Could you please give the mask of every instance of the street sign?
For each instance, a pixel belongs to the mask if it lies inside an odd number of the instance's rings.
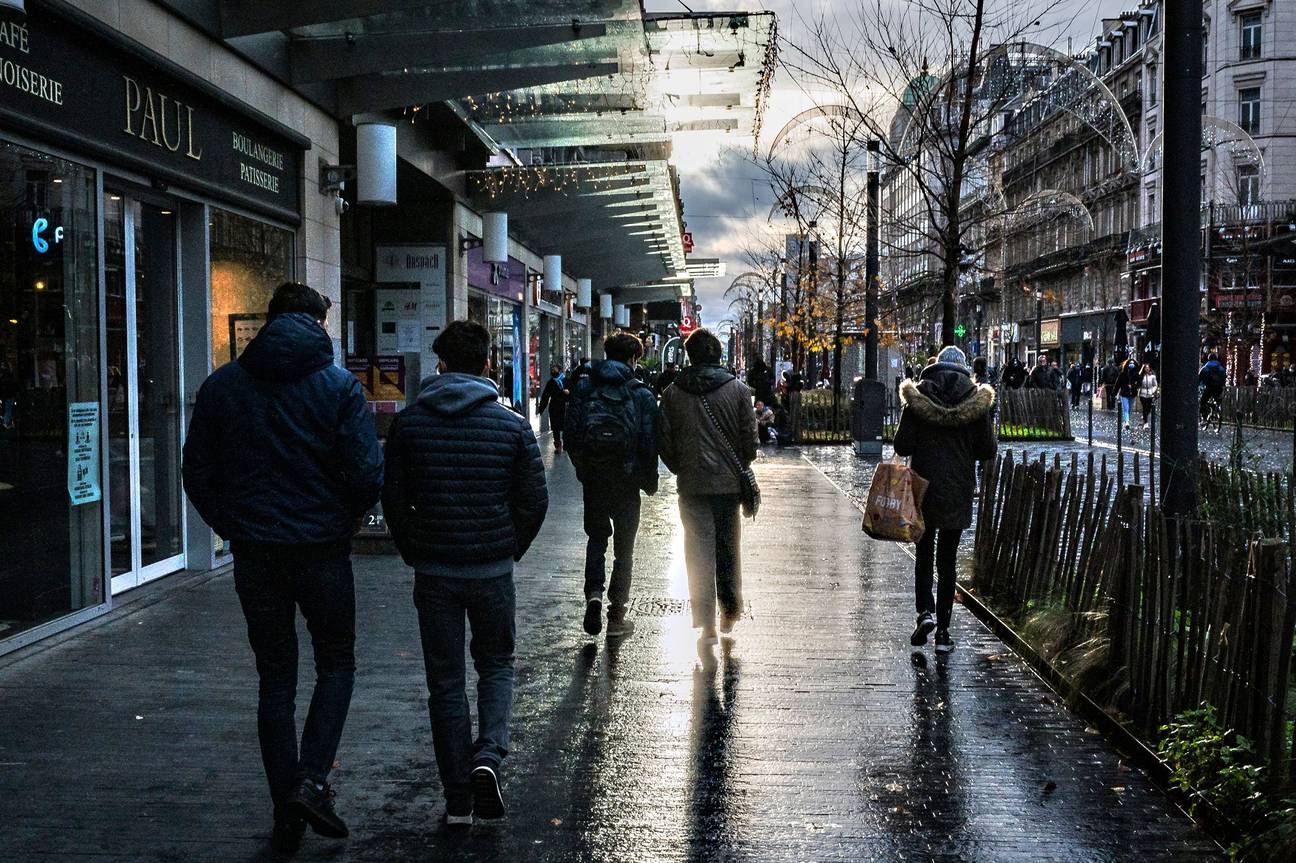
[[[692,254],[694,247],[693,235],[692,232],[684,232],[682,236],[683,246],[685,254]]]

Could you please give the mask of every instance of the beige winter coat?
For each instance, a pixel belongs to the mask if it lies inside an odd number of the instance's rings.
[[[724,442],[702,406],[702,395],[706,397],[713,413],[731,442],[744,467],[754,461],[757,454],[757,429],[752,398],[752,390],[718,365],[690,366],[678,375],[674,383],[663,392],[659,425],[659,450],[664,463],[677,477],[678,494],[686,496],[739,495],[737,474]]]

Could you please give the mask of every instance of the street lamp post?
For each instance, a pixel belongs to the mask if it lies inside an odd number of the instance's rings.
[[[1162,500],[1166,514],[1183,517],[1196,511],[1196,463],[1198,455],[1197,367],[1200,332],[1199,318],[1201,266],[1200,178],[1197,166],[1200,160],[1202,125],[1200,105],[1201,96],[1203,25],[1201,0],[1184,0],[1164,6],[1164,85],[1163,174],[1162,355],[1161,472]]]
[[[878,380],[878,315],[880,262],[879,245],[880,225],[880,141],[872,140],[867,143],[868,164],[867,187],[866,308],[865,377],[870,380]]]

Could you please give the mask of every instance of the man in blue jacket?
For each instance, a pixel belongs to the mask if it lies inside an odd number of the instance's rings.
[[[433,343],[441,373],[427,381],[416,402],[396,417],[386,443],[387,481],[383,494],[385,516],[402,558],[415,570],[414,600],[418,614],[429,696],[428,701],[435,754],[446,802],[446,826],[470,827],[473,817],[495,820],[506,813],[498,775],[508,750],[514,674],[515,610],[513,571],[540,531],[548,506],[545,471],[534,434],[526,420],[498,402],[497,387],[485,377],[490,349],[490,333],[476,322],[452,322]],[[465,616],[472,629],[470,648],[477,674],[478,735],[474,743],[465,685]]]
[[[606,360],[594,363],[589,373],[573,384],[567,419],[566,445],[583,487],[584,527],[588,537],[584,589],[586,601],[583,624],[586,633],[597,636],[602,630],[602,604],[607,577],[605,560],[609,539],[615,541],[611,583],[608,589],[607,636],[614,639],[633,633],[633,621],[625,617],[632,579],[634,547],[640,519],[641,504],[640,491],[654,495],[658,487],[657,400],[651,389],[634,377],[633,366],[643,353],[642,342],[630,333],[618,333],[605,340]]]
[[[383,462],[372,419],[357,378],[333,365],[333,346],[324,324],[331,303],[310,287],[292,283],[280,286],[269,305],[267,323],[238,360],[215,371],[199,390],[184,450],[184,488],[203,519],[232,545],[235,582],[259,676],[258,735],[274,808],[274,845],[283,852],[298,848],[307,822],[321,836],[344,838],[348,828],[334,810],[328,780],[349,708],[354,680],[354,594],[350,543],[361,516],[376,503],[383,484]],[[298,662],[296,608],[300,608],[311,634],[317,678],[299,749],[294,718]]]

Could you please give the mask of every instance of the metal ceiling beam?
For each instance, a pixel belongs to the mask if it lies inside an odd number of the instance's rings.
[[[293,83],[302,83],[352,77],[411,67],[455,68],[464,66],[493,67],[534,65],[551,59],[543,47],[581,42],[607,35],[607,24],[574,22],[566,25],[520,26],[469,30],[446,30],[373,34],[363,33],[323,38],[293,39],[288,48]]]
[[[619,63],[581,63],[442,73],[428,72],[404,74],[369,75],[343,79],[338,82],[339,113],[343,116],[408,107],[493,92],[512,90],[539,84],[598,77],[617,74]]]
[[[274,0],[219,0],[222,35],[226,38],[312,26],[378,15],[418,10],[435,10],[442,20],[462,20],[466,25],[487,20],[518,20],[522,14],[528,23],[563,23],[578,18],[604,18],[616,16],[624,12],[625,0],[526,0],[525,4],[512,0],[358,0],[300,0],[296,2],[278,2]]]

